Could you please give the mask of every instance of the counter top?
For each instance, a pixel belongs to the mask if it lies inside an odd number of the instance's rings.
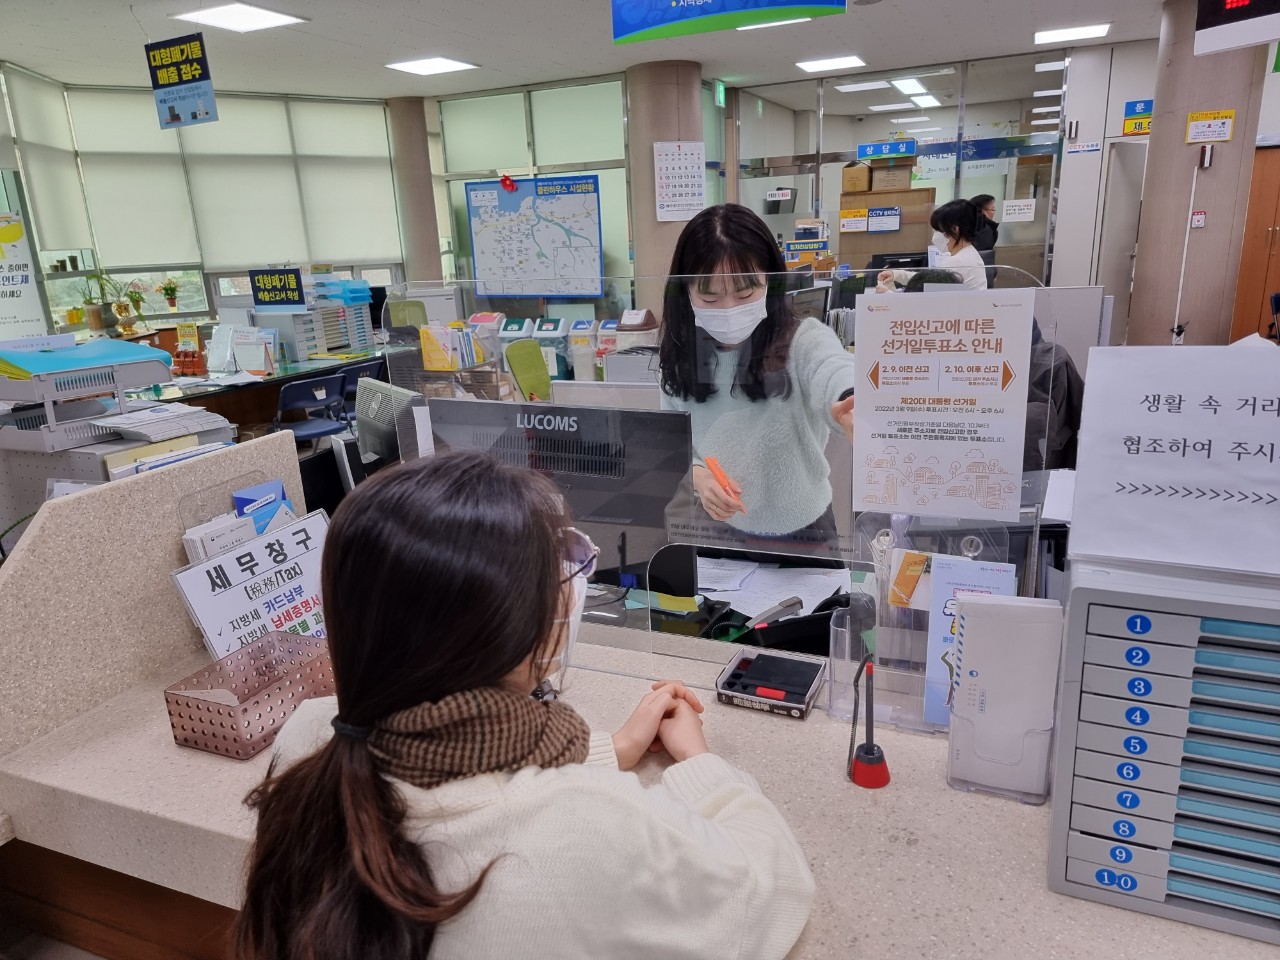
[[[756,776],[765,792],[783,811],[809,857],[819,890],[810,922],[791,956],[794,960],[861,957],[935,960],[1052,960],[1097,956],[1115,960],[1190,960],[1229,956],[1234,960],[1274,960],[1273,946],[1051,893],[1046,883],[1050,809],[950,789],[945,782],[946,740],[885,731],[880,739],[892,771],[892,784],[882,791],[860,791],[843,776],[849,729],[818,710],[802,722],[719,704],[708,694],[705,726],[711,749]],[[18,838],[234,908],[254,822],[241,800],[266,772],[267,753],[242,763],[174,745],[161,692],[164,682],[136,686],[0,760],[0,807],[10,814]],[[710,687],[716,664],[581,643],[575,660],[592,668],[570,670],[565,696],[595,728],[618,727],[650,684],[640,676],[679,675],[698,687]],[[638,772],[648,783],[656,780],[664,764],[648,757]],[[200,664],[197,654],[167,670],[177,680]]]

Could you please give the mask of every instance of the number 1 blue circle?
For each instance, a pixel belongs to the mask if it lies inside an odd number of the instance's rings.
[[[1103,886],[1113,886],[1116,882],[1116,876],[1113,871],[1104,868],[1096,871],[1095,876],[1096,881]]]
[[[1139,614],[1129,617],[1126,622],[1126,626],[1129,631],[1136,635],[1144,635],[1150,632],[1152,628],[1152,622],[1148,617]]]

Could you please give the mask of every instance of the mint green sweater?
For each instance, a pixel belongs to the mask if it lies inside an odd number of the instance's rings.
[[[752,403],[742,392],[732,391],[739,351],[730,349],[720,354],[714,377],[716,393],[703,403],[663,395],[663,408],[691,413],[694,462],[701,465],[707,457],[715,457],[731,479],[740,484],[747,514],[735,514],[727,523],[746,533],[774,536],[793,533],[816,521],[832,503],[830,472],[825,452],[830,433],[841,429],[831,415],[831,407],[843,393],[855,387],[854,356],[845,350],[836,334],[817,319],[802,319],[790,349],[787,365],[793,388],[789,398],[776,397]]]

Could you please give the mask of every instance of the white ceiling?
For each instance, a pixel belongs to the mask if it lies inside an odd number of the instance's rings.
[[[718,77],[737,87],[780,83],[805,77],[794,62],[857,53],[868,63],[867,72],[904,66],[1032,52],[1035,30],[1110,21],[1114,24],[1108,43],[1157,37],[1161,0],[888,0],[804,24],[745,32],[732,32],[614,47],[609,0],[257,0],[259,5],[309,19],[307,23],[245,35],[204,27],[215,85],[223,90],[379,98],[400,95],[445,95],[620,72],[632,64],[669,59],[701,61],[704,77]],[[200,28],[168,16],[227,0],[131,0],[103,0],[28,0],[0,12],[0,58],[72,84],[148,85],[142,43],[177,36]],[[478,64],[481,69],[423,78],[384,69],[384,63],[441,55]]]

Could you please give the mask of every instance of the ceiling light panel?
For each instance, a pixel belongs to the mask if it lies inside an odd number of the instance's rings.
[[[1058,119],[1049,119],[1035,120],[1031,121],[1031,125],[1044,126],[1050,126],[1048,125],[1056,126],[1060,125],[1061,119],[1057,118]]]
[[[174,15],[176,19],[243,33],[304,22],[303,18],[276,12],[240,3],[234,3],[220,6],[201,9],[190,13]]]
[[[1033,96],[1037,98],[1054,97],[1060,97],[1064,92],[1064,88],[1059,88],[1055,89],[1036,90]]]
[[[865,66],[865,62],[859,57],[855,55],[802,62],[797,62],[796,66],[802,70],[809,73],[825,72],[858,68]]]
[[[913,106],[909,101],[903,103],[883,104],[870,106],[869,109],[874,112],[900,111],[909,109]]]
[[[1052,30],[1040,31],[1035,34],[1035,41],[1037,45],[1075,42],[1076,41],[1102,38],[1108,35],[1111,24],[1098,24],[1094,25]]]
[[[893,80],[892,85],[901,93],[907,95],[915,95],[927,93],[927,88],[918,79],[912,78],[904,78],[906,79]]]
[[[942,131],[942,127],[924,127],[922,128],[909,128],[902,131],[909,134],[916,134]]]
[[[836,85],[834,89],[843,93],[848,93],[863,92],[890,88],[890,84],[886,81],[876,80],[878,81],[869,81]]]
[[[925,95],[923,96],[916,96],[912,97],[912,101],[921,109],[927,109],[941,106],[941,102],[933,95]]]
[[[385,65],[389,68],[422,76],[434,75],[472,69],[477,69],[475,65],[440,57],[422,59]]]
[[[890,122],[897,124],[905,124],[929,122],[932,118],[925,116],[918,117],[891,118]]]
[[[1032,113],[1037,114],[1058,113],[1062,108],[1058,106],[1052,107],[1038,107],[1033,109]]]
[[[1039,63],[1035,64],[1035,71],[1039,73],[1048,72],[1053,72],[1065,70],[1067,64],[1064,59],[1059,61],[1055,61]]]

